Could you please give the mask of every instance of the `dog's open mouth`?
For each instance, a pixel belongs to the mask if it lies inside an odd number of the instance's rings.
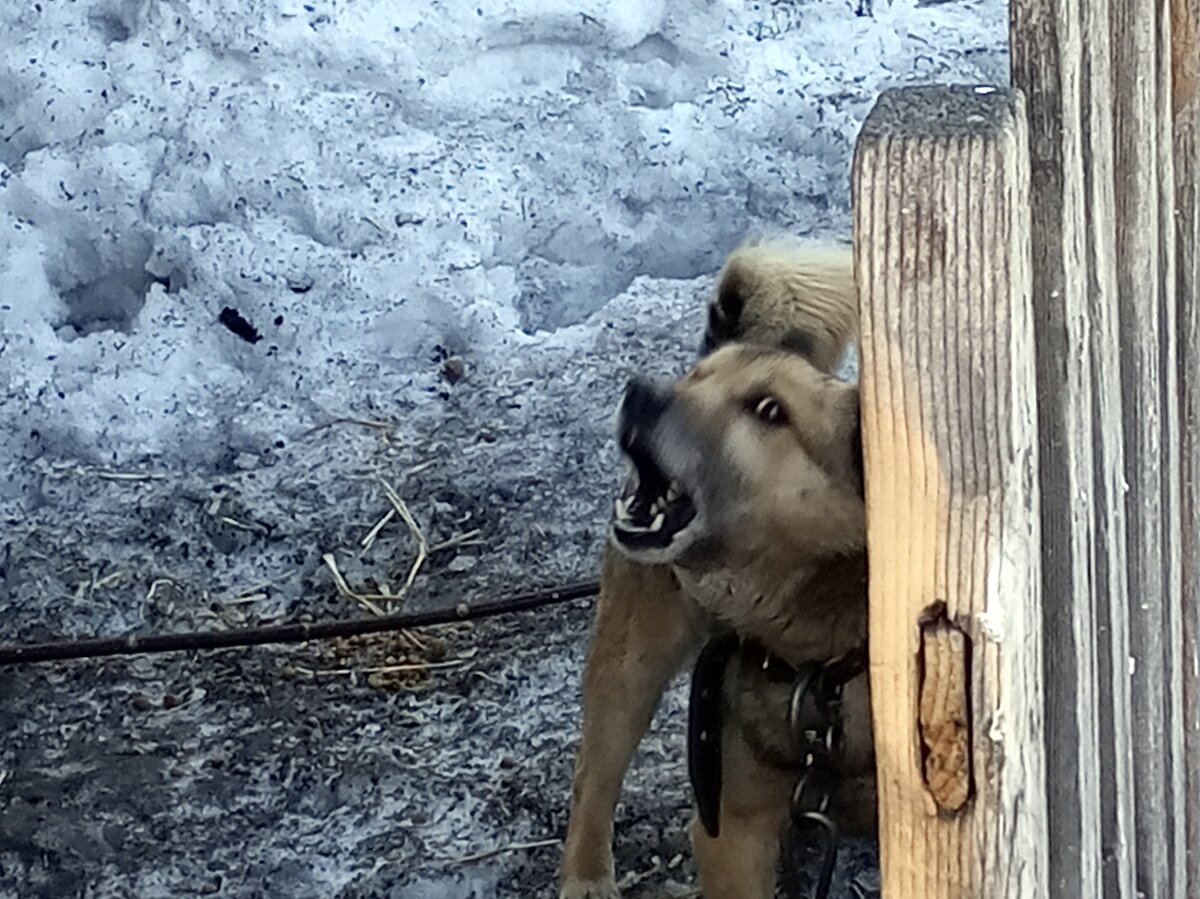
[[[677,481],[665,474],[649,452],[637,446],[626,446],[626,453],[635,470],[624,493],[616,502],[613,530],[615,538],[630,550],[667,548],[674,538],[696,518],[696,508],[692,500]]]

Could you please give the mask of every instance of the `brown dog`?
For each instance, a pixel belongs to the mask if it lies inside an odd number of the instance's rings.
[[[831,374],[842,351],[857,332],[857,301],[849,248],[759,244],[734,251],[719,279],[705,338],[706,357],[669,390],[634,381],[627,391],[620,415],[619,441],[634,470],[617,510],[603,562],[601,592],[584,675],[582,740],[577,754],[570,821],[561,868],[561,899],[617,899],[612,851],[613,815],[626,769],[668,681],[715,629],[731,630],[789,665],[842,655],[862,646],[866,637],[865,517],[857,389]],[[694,821],[691,836],[706,899],[770,899],[774,894],[780,841],[796,776],[786,729],[790,686],[767,677],[760,657],[744,654],[726,667],[720,831],[716,839]],[[867,677],[863,674],[847,683],[843,703],[844,746],[839,753],[831,809],[846,830],[869,831],[875,827],[874,772]]]

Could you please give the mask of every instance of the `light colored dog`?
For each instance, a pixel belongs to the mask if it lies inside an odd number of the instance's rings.
[[[666,388],[635,381],[628,388],[620,414],[619,442],[634,471],[619,501],[603,561],[600,596],[584,675],[582,739],[577,753],[570,821],[560,873],[560,899],[618,898],[612,853],[613,815],[626,769],[668,682],[711,633],[730,630],[749,645],[725,668],[719,836],[694,821],[690,834],[706,899],[772,899],[780,847],[798,764],[786,726],[791,682],[771,672],[849,653],[865,646],[867,599],[862,457],[857,388],[832,375],[846,344],[857,335],[858,311],[850,249],[769,243],[741,247],[728,259],[709,310],[704,358],[676,384]],[[843,746],[837,754],[830,810],[849,831],[871,831],[875,825],[874,769],[867,676],[862,673],[846,684],[842,706]]]

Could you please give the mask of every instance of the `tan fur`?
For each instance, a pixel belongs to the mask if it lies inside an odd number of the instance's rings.
[[[849,247],[811,243],[775,238],[741,245],[730,254],[719,276],[712,305],[719,306],[723,296],[733,291],[744,304],[736,341],[775,345],[792,331],[806,332],[815,342],[809,361],[821,371],[832,372],[845,346],[858,336],[859,316],[852,255]]]
[[[561,865],[562,896],[574,899],[612,899],[619,895],[615,887],[612,852],[613,816],[624,774],[666,685],[690,653],[697,649],[703,630],[699,610],[687,600],[668,566],[645,566],[629,561],[610,545],[604,551],[600,593],[584,675],[583,726],[572,791],[571,820]]]
[[[717,321],[718,329],[731,327],[743,342],[720,347],[672,387],[672,413],[686,428],[662,428],[664,445],[680,444],[680,457],[704,459],[689,483],[705,501],[699,521],[713,543],[694,558],[686,554],[654,565],[611,543],[605,548],[601,592],[584,676],[583,729],[572,792],[572,809],[560,875],[562,899],[616,899],[612,817],[625,771],[667,682],[719,622],[753,638],[790,663],[833,657],[860,644],[866,633],[865,513],[852,450],[857,435],[857,389],[828,375],[858,323],[848,249],[787,249],[776,245],[739,248],[727,262],[720,284],[729,289],[731,272],[743,292],[739,322]],[[774,893],[778,847],[794,775],[765,762],[763,749],[789,753],[784,726],[789,689],[736,662],[727,673],[726,695],[732,718],[725,730],[721,834],[715,841],[693,823],[692,838],[705,899],[770,899]],[[832,801],[847,830],[874,828],[873,761],[866,677],[849,683],[845,696],[846,751],[838,759],[844,781]],[[787,426],[765,429],[746,410],[767,393],[787,412]],[[808,357],[770,348],[774,336],[800,329],[812,338]]]

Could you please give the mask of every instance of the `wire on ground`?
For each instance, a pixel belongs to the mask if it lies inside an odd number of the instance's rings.
[[[352,620],[289,624],[208,632],[192,632],[48,642],[19,645],[0,645],[0,666],[127,655],[246,647],[270,644],[285,644],[435,626],[533,610],[542,607],[596,596],[600,590],[597,582],[584,582],[518,594],[499,600],[471,605],[463,603],[451,608]]]

